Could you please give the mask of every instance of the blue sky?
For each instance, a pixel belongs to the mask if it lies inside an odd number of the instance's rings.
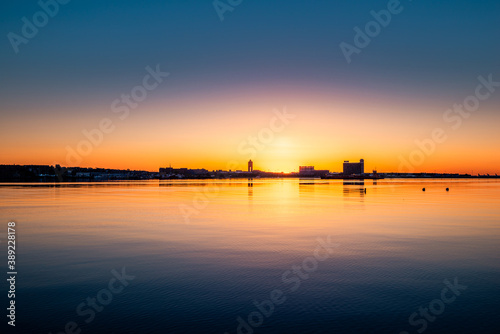
[[[404,10],[393,18],[391,22],[348,66],[338,44],[343,41],[352,43],[354,26],[362,26],[372,19],[369,12],[384,9],[388,1],[244,1],[231,12],[226,12],[224,22],[220,21],[211,1],[73,1],[60,7],[59,12],[28,44],[20,46],[20,54],[15,54],[7,38],[0,44],[3,100],[32,97],[37,98],[74,98],[82,95],[97,96],[116,89],[133,79],[148,64],[161,63],[173,73],[172,78],[182,91],[264,82],[287,82],[352,85],[371,90],[419,90],[428,94],[441,91],[446,94],[468,88],[466,83],[481,73],[498,71],[499,65],[500,2],[496,1],[401,1]],[[1,4],[1,35],[21,30],[23,16],[30,17],[40,9],[36,1],[17,1]]]

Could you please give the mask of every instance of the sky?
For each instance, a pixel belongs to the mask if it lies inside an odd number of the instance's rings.
[[[164,166],[216,169],[245,169],[248,159],[254,160],[254,170],[296,172],[300,165],[313,165],[318,169],[341,171],[343,161],[365,159],[365,170],[392,171],[484,173],[500,173],[500,85],[500,19],[500,1],[429,0],[374,1],[222,0],[216,2],[212,0],[118,1],[19,1],[0,4],[0,164],[55,164],[75,166],[154,170]],[[466,100],[470,107],[457,111]]]

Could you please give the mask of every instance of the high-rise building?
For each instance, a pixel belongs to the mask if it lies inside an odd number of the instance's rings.
[[[360,159],[360,162],[354,162],[344,161],[343,166],[343,174],[346,175],[351,175],[364,174],[364,159]]]
[[[249,160],[248,165],[248,172],[253,172],[253,161],[251,160]]]

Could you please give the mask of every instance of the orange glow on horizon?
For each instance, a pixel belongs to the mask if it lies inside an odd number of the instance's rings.
[[[496,135],[498,120],[494,106],[485,106],[481,112],[464,121],[460,129],[454,131],[442,120],[443,104],[433,101],[420,102],[369,97],[363,99],[353,92],[337,90],[336,94],[327,94],[296,88],[271,93],[259,91],[242,95],[206,96],[202,99],[149,100],[131,113],[129,119],[121,120],[102,105],[94,106],[95,112],[83,114],[81,121],[76,122],[69,116],[53,119],[46,118],[43,111],[27,120],[13,113],[6,118],[2,128],[2,146],[0,150],[2,164],[59,164],[63,166],[96,167],[155,171],[166,166],[226,170],[234,162],[239,163],[237,169],[245,170],[248,159],[254,160],[256,170],[287,172],[298,171],[299,165],[312,165],[319,169],[341,172],[343,160],[357,161],[361,158],[365,159],[365,171],[397,172],[403,156],[407,161],[412,153],[419,148],[416,143],[429,139],[434,128],[442,128],[447,136],[446,142],[436,144],[432,154],[425,154],[423,162],[414,166],[414,172],[498,173],[500,164],[497,148],[500,144],[500,138]],[[93,132],[104,118],[110,118],[113,130],[93,139],[98,144],[81,144],[90,141],[82,131]],[[276,111],[285,109],[294,116],[286,122],[276,119]]]

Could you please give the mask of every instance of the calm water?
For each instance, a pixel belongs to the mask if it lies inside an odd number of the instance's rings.
[[[84,333],[382,333],[498,333],[500,326],[498,314],[500,295],[500,181],[454,180],[388,180],[346,184],[337,180],[169,181],[62,184],[0,185],[0,219],[6,232],[8,220],[16,221],[17,242],[16,333],[60,333],[68,323]],[[1,232],[2,252],[6,256],[6,233]],[[7,293],[8,287],[2,279],[1,294]],[[114,279],[123,269],[128,278]],[[97,294],[98,298],[93,308],[88,304]]]

